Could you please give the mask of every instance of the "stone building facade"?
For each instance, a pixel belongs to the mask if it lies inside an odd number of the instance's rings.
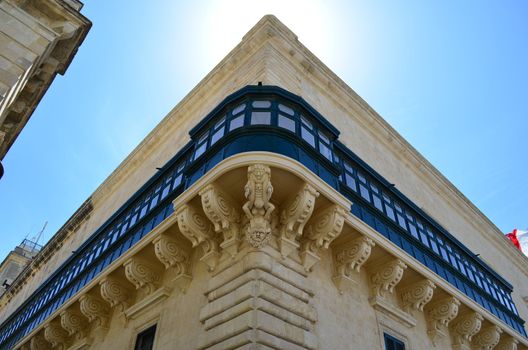
[[[42,97],[54,79],[57,73],[64,74],[91,26],[91,22],[80,13],[83,4],[77,0],[2,0],[0,4],[0,178],[4,172],[1,161],[27,122]]]
[[[341,80],[300,43],[295,35],[273,16],[265,16],[243,39],[159,124],[90,197],[43,250],[42,255],[15,284],[12,292],[1,298],[0,349],[299,349],[414,349],[528,349],[524,319],[528,318],[527,260],[478,209]]]

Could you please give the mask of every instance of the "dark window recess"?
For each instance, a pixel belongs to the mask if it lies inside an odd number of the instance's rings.
[[[155,325],[151,327],[138,334],[135,345],[134,350],[152,350],[153,348],[154,341],[156,329],[156,325]]]
[[[394,337],[385,333],[384,334],[385,350],[405,350],[405,344],[401,341]]]

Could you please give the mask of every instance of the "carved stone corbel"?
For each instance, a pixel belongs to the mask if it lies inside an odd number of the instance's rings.
[[[372,248],[376,245],[373,240],[365,236],[362,236],[341,245],[335,248],[334,259],[335,273],[333,280],[341,294],[342,293],[358,283],[357,277],[363,264],[365,263],[370,256]]]
[[[474,338],[474,344],[478,346],[481,350],[491,350],[495,348],[499,342],[503,331],[501,328],[495,325],[492,325],[482,329]]]
[[[470,350],[471,348],[470,343],[474,335],[476,335],[480,330],[483,319],[482,315],[476,312],[470,312],[470,313],[460,316],[456,323],[453,324],[451,328],[452,329],[453,343],[453,349],[458,350]]]
[[[403,310],[409,313],[413,310],[423,311],[424,306],[432,300],[434,290],[436,286],[433,282],[427,279],[424,279],[404,288],[401,293],[402,305]]]
[[[60,326],[58,322],[53,321],[48,323],[44,327],[44,338],[50,343],[52,348],[55,349],[62,350],[67,348],[69,341],[68,336],[68,332]]]
[[[149,262],[139,257],[132,257],[126,261],[123,265],[125,269],[125,275],[128,281],[129,281],[134,285],[136,289],[142,292],[144,296],[148,295],[155,291],[158,287],[161,280],[161,278],[155,267]]]
[[[74,336],[76,340],[80,340],[86,337],[89,330],[89,326],[88,321],[81,313],[75,310],[68,309],[60,313],[61,325],[67,332],[69,336]]]
[[[370,278],[371,282],[371,291],[374,298],[380,297],[384,298],[387,293],[393,293],[395,287],[400,281],[403,276],[403,273],[407,266],[404,262],[399,259],[394,259],[384,264],[378,268],[372,273]]]
[[[162,262],[166,269],[170,269],[174,273],[174,277],[172,280],[182,292],[186,291],[188,286],[192,279],[190,264],[190,243],[177,240],[166,234],[161,234],[153,240],[153,245],[154,243],[156,257]]]
[[[506,337],[503,336],[499,343],[495,349],[496,350],[517,350],[519,341],[516,339],[510,336]]]
[[[190,240],[193,248],[201,244],[204,254],[199,260],[207,265],[210,271],[214,270],[218,262],[220,256],[219,245],[211,226],[206,218],[190,205],[185,204],[176,209],[175,214],[178,220],[178,226],[181,232],[186,238]]]
[[[122,312],[131,305],[128,304],[131,297],[132,292],[122,281],[114,277],[110,276],[104,276],[99,283],[100,287],[100,292],[103,299],[109,303],[112,308],[117,308],[121,312]]]
[[[285,206],[281,213],[280,221],[282,226],[280,231],[279,244],[282,256],[286,257],[299,247],[298,239],[302,236],[304,227],[312,214],[315,206],[315,201],[319,194],[314,187],[308,184],[304,184],[302,188]]]
[[[46,340],[42,334],[37,334],[31,338],[30,343],[30,349],[33,350],[47,350],[51,349],[51,344]]]
[[[213,223],[215,232],[223,234],[223,240],[220,246],[223,250],[227,252],[233,257],[235,256],[238,251],[241,239],[240,236],[240,216],[231,198],[214,184],[209,184],[199,192],[204,212],[211,222]]]
[[[428,333],[435,346],[440,339],[448,335],[448,325],[458,314],[460,304],[459,300],[453,297],[447,298],[437,302],[431,307],[427,313]]]
[[[345,219],[346,211],[342,208],[336,205],[332,205],[321,212],[311,220],[312,224],[307,228],[302,244],[301,254],[300,254],[303,265],[306,271],[310,271],[313,266],[320,260],[320,253],[322,249],[327,249],[332,241],[339,236],[343,228]]]
[[[94,328],[107,328],[108,323],[110,315],[110,311],[106,303],[101,299],[90,294],[83,294],[79,300],[81,313],[87,318]]]
[[[271,183],[271,170],[268,166],[261,164],[255,164],[248,167],[247,175],[248,180],[244,188],[244,195],[247,200],[244,204],[242,208],[249,221],[245,234],[247,242],[254,248],[261,248],[268,242],[271,237],[272,230],[271,223],[271,213],[275,210],[275,206],[270,202],[273,191],[273,187]]]

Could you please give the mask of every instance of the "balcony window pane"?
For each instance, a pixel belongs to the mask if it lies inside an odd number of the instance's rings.
[[[398,221],[398,222],[400,226],[401,227],[405,230],[407,230],[406,223],[405,224],[405,219],[402,215],[398,214],[397,213]]]
[[[208,136],[208,132],[207,132],[202,135],[200,137],[197,143],[200,144],[205,142]]]
[[[279,114],[278,119],[278,126],[288,130],[295,133],[295,121],[285,116]]]
[[[331,161],[332,159],[332,153],[330,149],[323,143],[319,143],[319,148],[320,152],[323,156]]]
[[[343,162],[343,164],[345,168],[348,172],[353,173],[353,169],[351,165],[349,163],[345,162]]]
[[[345,173],[345,179],[347,186],[351,188],[353,190],[357,192],[356,180],[349,174],[347,173]]]
[[[370,196],[369,192],[367,188],[361,184],[359,184],[360,190],[360,192],[361,196],[369,202],[370,202]]]
[[[263,124],[265,125],[269,125],[271,120],[271,113],[269,112],[252,112],[251,117],[251,124],[254,125],[259,125]]]
[[[357,174],[357,178],[358,176],[359,181],[365,184],[366,184],[366,179],[364,175],[358,171]]]
[[[378,210],[383,211],[382,202],[380,198],[378,196],[373,194],[373,201],[374,205]]]
[[[244,103],[240,105],[233,109],[232,114],[235,115],[239,113],[244,111],[246,107],[246,104]]]
[[[393,210],[390,206],[386,205],[385,207],[386,209],[386,213],[387,215],[391,220],[396,221],[395,215]]]
[[[294,110],[287,106],[280,104],[278,106],[280,111],[290,115],[293,116],[294,114]]]
[[[315,147],[315,139],[313,134],[307,129],[303,126],[301,128],[301,137],[306,141],[312,146]]]
[[[222,127],[212,135],[211,140],[211,145],[217,142],[224,134],[224,128]]]
[[[415,226],[409,223],[409,228],[411,235],[417,239],[419,239],[418,234],[418,233]]]
[[[271,102],[269,101],[262,101],[258,100],[260,101],[253,101],[252,106],[256,108],[269,108],[271,106]]]
[[[301,115],[301,122],[310,130],[314,129],[313,128],[313,126],[311,122],[307,120],[304,116]]]
[[[204,153],[207,147],[207,145],[206,143],[202,143],[196,150],[194,156],[194,160],[198,158],[198,157]]]
[[[214,129],[216,129],[222,125],[225,121],[226,117],[225,116],[223,117],[215,124]]]
[[[229,130],[231,131],[238,128],[243,126],[244,122],[244,115],[240,115],[240,116],[233,118],[230,123],[230,128]]]
[[[319,136],[321,140],[328,144],[330,143],[330,140],[327,135],[326,136],[323,132],[319,131]]]

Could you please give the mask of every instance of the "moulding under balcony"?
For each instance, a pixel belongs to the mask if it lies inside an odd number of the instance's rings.
[[[170,295],[172,289],[162,286],[153,292],[137,303],[125,310],[124,309],[124,314],[127,319],[132,319],[136,318],[164,300]]]

